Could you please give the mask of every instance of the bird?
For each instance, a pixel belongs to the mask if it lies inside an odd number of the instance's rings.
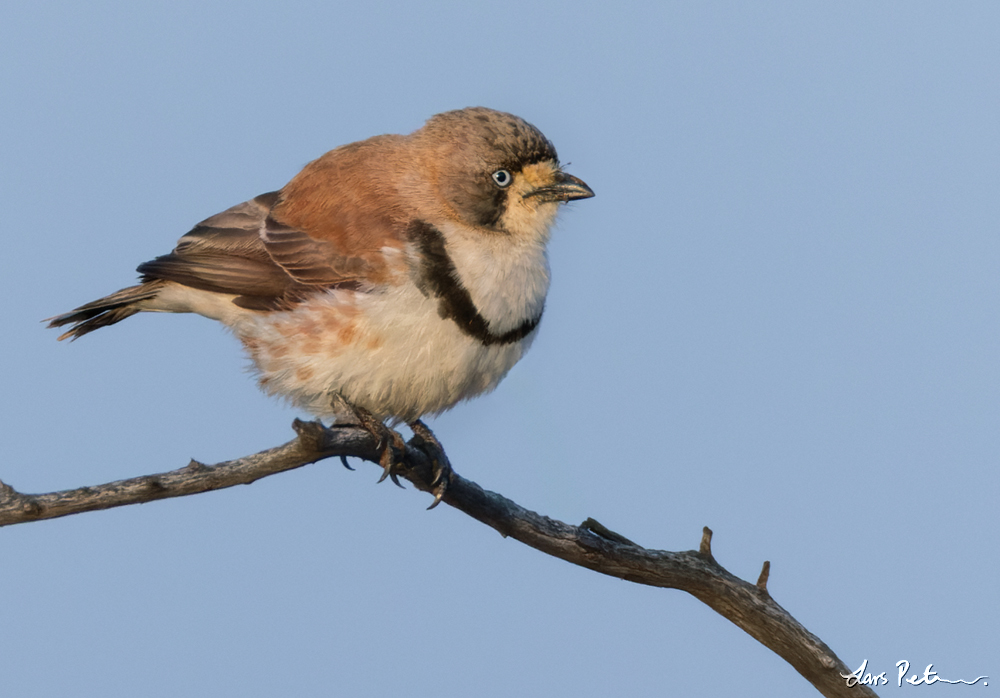
[[[550,283],[547,245],[560,204],[594,196],[593,190],[582,180],[564,171],[553,145],[534,125],[514,115],[481,106],[435,114],[410,135],[381,135],[333,149],[307,165],[280,190],[266,193],[205,219],[180,238],[172,252],[139,265],[140,282],[48,320],[50,327],[70,326],[58,339],[75,339],[141,312],[195,313],[220,322],[243,344],[263,389],[320,418],[359,423],[380,440],[382,468],[396,480],[390,448],[381,446],[386,424],[404,422],[427,439],[434,438],[420,418],[438,414],[463,401],[493,390],[527,351],[537,333]]]

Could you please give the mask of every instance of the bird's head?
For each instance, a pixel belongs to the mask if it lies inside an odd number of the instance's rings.
[[[430,193],[444,209],[449,218],[481,230],[532,240],[545,240],[560,203],[594,196],[594,192],[581,180],[561,170],[555,147],[539,130],[519,117],[480,106],[437,114],[409,137],[414,151],[419,154],[419,167],[430,187]]]

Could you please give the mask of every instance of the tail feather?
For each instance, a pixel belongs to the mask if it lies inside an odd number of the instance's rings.
[[[153,298],[158,294],[165,282],[159,280],[154,280],[123,289],[105,297],[81,306],[67,313],[47,319],[49,328],[61,327],[68,324],[72,326],[57,339],[61,340],[68,338],[74,340],[97,329],[114,324],[131,316],[142,310],[140,304]]]

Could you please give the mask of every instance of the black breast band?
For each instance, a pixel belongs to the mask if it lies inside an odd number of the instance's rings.
[[[433,226],[419,220],[412,223],[409,230],[410,238],[417,246],[424,263],[419,282],[422,291],[439,299],[439,313],[441,317],[455,322],[463,333],[480,341],[485,345],[510,344],[522,340],[536,328],[543,313],[524,321],[518,326],[506,332],[498,334],[491,331],[488,322],[477,309],[468,291],[461,282],[453,262],[447,252],[442,233]]]

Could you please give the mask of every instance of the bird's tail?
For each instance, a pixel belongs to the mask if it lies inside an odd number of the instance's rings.
[[[138,285],[123,289],[105,297],[81,306],[69,312],[48,319],[48,327],[53,328],[69,325],[72,326],[57,339],[62,340],[68,338],[75,339],[102,327],[109,326],[127,318],[143,310],[142,303],[156,297],[164,284],[163,280],[151,280]]]

